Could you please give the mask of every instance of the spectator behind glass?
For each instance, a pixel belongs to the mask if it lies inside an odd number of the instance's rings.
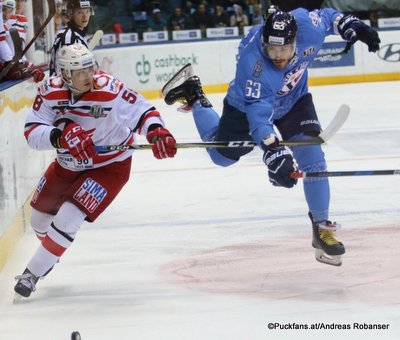
[[[68,20],[66,16],[66,10],[65,5],[62,0],[56,0],[56,10],[53,20],[54,18],[54,27],[56,35],[59,31],[60,31],[64,29]]]
[[[132,6],[130,1],[124,0],[112,0],[111,14],[108,14],[108,21],[113,22],[113,28],[115,33],[115,24],[119,24],[124,32],[132,32],[133,28]],[[111,15],[112,20],[109,19]]]
[[[229,26],[230,22],[228,14],[223,8],[222,6],[218,5],[215,8],[215,26],[218,27],[225,27]]]
[[[168,26],[169,30],[173,31],[189,29],[193,27],[192,26],[190,19],[186,14],[182,13],[182,9],[179,7],[174,8],[174,12],[169,18],[168,22]]]
[[[262,11],[262,7],[261,4],[254,4],[253,7],[253,14],[251,20],[251,25],[255,25],[262,24],[264,23],[264,19]]]
[[[163,16],[160,9],[159,8],[155,8],[152,12],[152,16],[147,20],[148,31],[166,31],[168,28],[168,23],[167,19]]]
[[[206,12],[206,9],[204,4],[199,4],[197,10],[193,13],[192,18],[192,19],[194,23],[194,28],[200,29],[202,33],[202,37],[206,37],[206,28],[209,28],[214,27],[214,18],[211,14]]]
[[[234,7],[235,12],[230,18],[230,26],[233,27],[235,26],[239,28],[239,34],[243,35],[243,27],[249,25],[249,21],[248,17],[243,11],[242,7],[236,4],[232,7]]]
[[[183,12],[187,15],[191,17],[194,12],[196,11],[193,5],[192,1],[186,1],[185,3]]]

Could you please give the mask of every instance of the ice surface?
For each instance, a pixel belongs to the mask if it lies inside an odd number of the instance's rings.
[[[399,340],[400,334],[400,176],[331,178],[331,219],[341,222],[343,229],[337,234],[347,250],[342,267],[333,267],[316,262],[311,244],[311,229],[301,183],[291,190],[274,187],[268,183],[267,172],[259,151],[255,151],[232,167],[222,168],[213,165],[203,149],[180,149],[174,159],[160,161],[153,158],[151,151],[136,151],[134,158],[131,180],[108,210],[93,224],[85,223],[73,244],[50,275],[38,283],[36,292],[28,299],[13,304],[14,276],[21,273],[39,243],[30,229],[21,241],[14,255],[0,275],[0,340],[68,340],[72,331],[79,330],[83,340],[196,340],[214,340],[371,339]],[[324,148],[330,170],[400,169],[400,82],[386,82],[316,87],[311,88],[322,125],[328,123],[341,103],[348,103],[352,109],[350,117],[343,127]],[[179,113],[159,101],[155,101],[168,126],[179,142],[199,141],[191,115]],[[309,327],[318,322],[328,325],[350,325],[350,330],[320,330],[268,329],[269,322],[290,326],[303,324]],[[388,324],[388,330],[358,330],[353,328],[353,322],[372,324]],[[210,95],[210,99],[220,113],[223,95]]]

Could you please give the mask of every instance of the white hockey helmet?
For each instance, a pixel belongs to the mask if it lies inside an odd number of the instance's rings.
[[[72,70],[78,70],[83,69],[91,67],[96,67],[96,63],[95,58],[93,54],[88,48],[81,44],[77,43],[75,44],[69,45],[61,47],[57,53],[56,62],[58,74],[62,74],[63,79],[69,87],[73,89],[72,78]]]
[[[16,6],[16,1],[14,0],[3,0],[3,7],[11,8],[11,9],[15,10]]]

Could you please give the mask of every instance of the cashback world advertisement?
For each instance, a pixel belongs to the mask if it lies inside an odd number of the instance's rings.
[[[146,45],[135,46],[127,48],[109,49],[96,51],[96,57],[99,63],[100,69],[115,76],[135,90],[139,91],[151,91],[160,90],[169,79],[180,69],[188,63],[192,64],[194,72],[207,84],[213,84],[228,83],[231,79],[235,72],[237,48],[239,43],[239,39],[221,41],[181,43]]]

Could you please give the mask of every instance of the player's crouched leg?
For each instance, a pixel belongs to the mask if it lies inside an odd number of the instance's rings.
[[[69,202],[64,202],[48,228],[46,235],[43,239],[39,247],[29,262],[22,275],[16,277],[17,282],[14,288],[16,293],[24,297],[28,297],[36,290],[36,286],[38,279],[47,275],[52,269],[59,259],[71,245],[78,231],[86,216],[82,211],[73,204]]]

